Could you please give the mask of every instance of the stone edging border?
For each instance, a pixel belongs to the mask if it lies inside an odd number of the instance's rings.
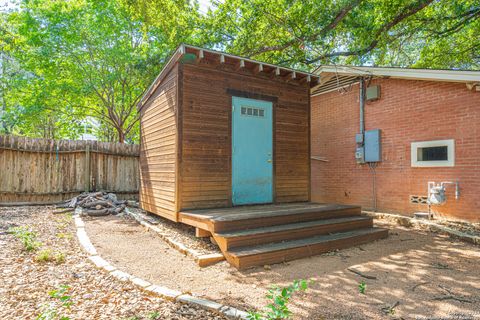
[[[129,274],[118,269],[102,258],[97,252],[90,240],[85,230],[85,225],[80,215],[82,209],[80,208],[75,209],[74,220],[77,231],[77,237],[82,247],[89,254],[88,258],[96,267],[101,269],[121,281],[129,281],[144,291],[155,294],[167,300],[193,305],[218,313],[233,319],[247,319],[248,314],[245,312],[229,306],[223,305],[214,301],[200,298],[175,290],[170,289],[162,286],[156,285],[142,279]]]
[[[132,217],[141,225],[150,230],[155,232],[169,245],[173,248],[182,253],[193,258],[197,264],[201,267],[205,267],[212,264],[225,260],[225,257],[221,254],[217,253],[209,254],[203,254],[193,249],[189,248],[183,244],[173,239],[167,234],[154,225],[145,220],[141,217],[127,208],[125,208],[125,212]]]
[[[460,240],[471,243],[475,245],[480,245],[480,237],[468,234],[448,227],[443,226],[429,220],[425,220],[417,219],[396,214],[382,213],[375,212],[369,211],[361,211],[367,215],[377,219],[386,219],[395,220],[397,224],[407,227],[414,225],[431,228],[430,230],[441,233]]]

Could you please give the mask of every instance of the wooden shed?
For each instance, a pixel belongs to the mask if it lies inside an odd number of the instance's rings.
[[[318,76],[219,52],[182,44],[175,52],[138,104],[141,117],[140,186],[140,202],[143,209],[171,220],[196,226],[198,235],[213,235],[225,253],[234,247],[220,232],[250,230],[260,227],[286,226],[292,229],[292,222],[319,221],[319,217],[354,216],[358,218],[360,211],[359,207],[312,204],[310,198],[310,88],[319,82]],[[231,255],[226,258],[238,268],[260,263],[258,257],[240,262]],[[265,239],[246,243],[240,241],[237,247],[272,242],[272,236],[258,236]],[[290,259],[281,254],[269,262]],[[379,232],[361,235],[367,240]],[[361,222],[371,228],[371,220]],[[277,236],[282,241],[290,237]]]

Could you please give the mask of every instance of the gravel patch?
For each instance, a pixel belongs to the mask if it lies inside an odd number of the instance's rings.
[[[53,207],[10,207],[0,208],[0,295],[0,319],[36,319],[39,314],[55,307],[59,315],[77,319],[126,319],[133,317],[144,319],[155,314],[158,319],[225,319],[224,317],[203,309],[180,303],[167,301],[139,289],[131,283],[122,281],[94,267],[80,247],[75,234],[76,230],[71,216],[65,214],[59,215],[52,214]],[[36,252],[25,252],[21,243],[6,231],[13,226],[26,226],[37,233],[41,246]],[[61,253],[64,257],[65,262],[37,262],[35,258],[39,251],[50,249],[53,254]],[[58,299],[50,296],[49,292],[59,289],[63,285],[69,286],[65,293],[70,297],[71,307],[62,306]]]
[[[441,225],[445,226],[470,235],[480,237],[480,223],[472,223],[457,221],[444,221],[440,220],[438,221],[434,221]]]
[[[397,224],[405,227],[414,228],[447,235],[453,238],[478,245],[480,245],[480,223],[475,223],[458,221],[454,221],[442,219],[435,219],[431,220],[427,219],[418,219],[402,215],[367,211],[363,213],[374,218],[374,219],[386,221],[389,223]]]
[[[478,268],[480,261],[480,248],[445,236],[414,228],[408,229],[386,221],[376,221],[379,226],[391,229],[389,238],[357,247],[287,263],[238,271],[224,262],[205,268],[198,267],[192,259],[171,248],[154,232],[150,232],[130,219],[123,217],[104,217],[85,220],[87,233],[100,255],[126,272],[154,283],[158,283],[182,292],[191,291],[194,296],[206,298],[244,310],[251,310],[266,305],[265,293],[273,285],[286,286],[296,279],[312,279],[316,281],[307,292],[296,294],[290,302],[295,319],[421,319],[460,316],[469,319],[480,319],[480,272]],[[349,268],[377,278],[367,279],[348,270]],[[360,294],[358,286],[363,281],[366,285],[365,294]]]
[[[166,233],[171,239],[181,243],[187,247],[196,251],[200,254],[207,254],[220,253],[219,249],[216,245],[212,244],[209,238],[199,238],[195,236],[195,228],[181,223],[177,223],[146,212],[144,210],[137,208],[128,208],[128,210],[134,214],[139,215],[143,219],[156,226],[162,233]]]

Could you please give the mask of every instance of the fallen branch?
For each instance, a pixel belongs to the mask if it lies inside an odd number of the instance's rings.
[[[105,216],[110,214],[115,215],[121,213],[126,207],[128,201],[122,200],[118,200],[116,195],[114,193],[100,192],[94,192],[90,193],[83,193],[78,196],[71,199],[62,204],[57,206],[57,208],[66,208],[65,210],[57,211],[53,213],[62,213],[72,211],[79,207],[83,209],[82,215],[89,216]]]
[[[365,274],[359,271],[352,268],[347,268],[347,270],[360,276],[364,278],[369,279],[376,280],[377,278],[377,277]]]
[[[94,216],[104,216],[109,215],[111,214],[110,209],[102,209],[100,210],[83,210],[82,213],[83,215]]]
[[[446,291],[448,294],[442,296],[436,297],[433,298],[433,300],[441,301],[446,300],[453,300],[461,302],[469,303],[473,303],[474,302],[463,297],[455,295],[450,289],[442,285],[438,285],[438,287]]]
[[[66,208],[66,209],[58,211],[53,211],[53,214],[61,214],[69,212],[73,212],[74,210],[74,208]]]
[[[461,302],[469,303],[473,303],[474,302],[465,298],[453,295],[443,295],[445,296],[435,297],[431,300],[443,301],[444,300],[453,300]]]
[[[437,269],[441,269],[443,270],[448,269],[452,269],[446,264],[439,263],[435,263],[430,266]]]
[[[85,208],[90,208],[99,206],[108,207],[115,207],[115,205],[111,202],[103,200],[97,200],[99,201],[94,201],[87,203],[86,203],[82,206]]]
[[[429,282],[421,282],[423,283],[419,283],[412,287],[411,290],[413,291],[420,286],[421,286],[431,283]]]

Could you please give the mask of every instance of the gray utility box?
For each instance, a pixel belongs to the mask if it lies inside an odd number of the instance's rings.
[[[380,99],[380,86],[378,85],[374,86],[371,86],[366,89],[366,100],[369,101],[374,101]]]
[[[369,130],[365,131],[364,146],[364,158],[365,162],[381,162],[381,133],[380,129],[375,129],[373,130]]]

